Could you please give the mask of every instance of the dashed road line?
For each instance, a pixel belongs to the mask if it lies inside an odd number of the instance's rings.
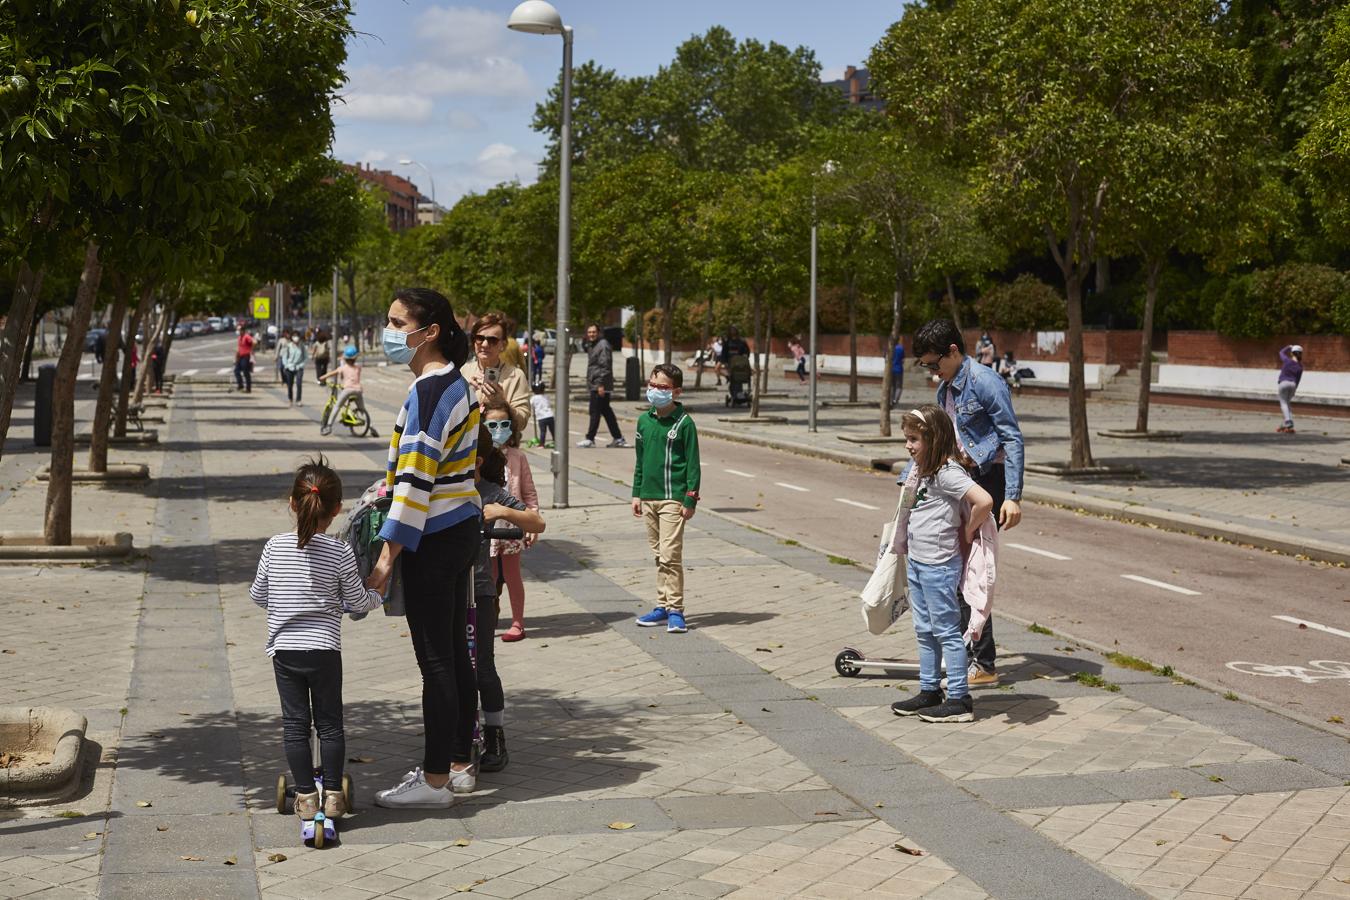
[[[189,369],[184,371],[179,374],[185,377],[189,377],[197,374],[201,370],[193,368],[195,369]]]
[[[799,492],[809,492],[810,489],[789,483],[779,482],[774,482],[775,485],[783,488]]]
[[[756,477],[754,474],[734,469],[725,468],[723,471],[729,474],[747,478],[752,478]]]
[[[1034,547],[1018,543],[1010,542],[1006,545],[1023,551],[1042,556],[1059,561],[1071,561],[1071,557]]]
[[[1289,616],[1276,615],[1271,618],[1281,621],[1339,636],[1346,638],[1350,638],[1350,632],[1328,626],[1318,623]]]
[[[218,375],[228,374],[233,372],[233,367],[223,367],[216,370],[215,374]]]
[[[1199,596],[1200,592],[1141,576],[1129,574],[1121,574],[1122,578],[1149,585],[1181,594],[1189,596]]]
[[[879,510],[879,507],[845,498],[834,498],[836,502],[860,508],[874,511]]]

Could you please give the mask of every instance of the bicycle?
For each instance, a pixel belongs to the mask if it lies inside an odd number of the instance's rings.
[[[333,425],[339,423],[347,426],[353,437],[371,436],[379,438],[379,434],[371,425],[369,413],[365,408],[359,393],[348,397],[331,421],[330,416],[337,401],[339,390],[336,382],[329,382],[329,398],[323,410],[321,417],[321,435],[331,434]]]

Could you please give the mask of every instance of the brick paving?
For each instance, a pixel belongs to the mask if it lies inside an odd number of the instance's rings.
[[[115,452],[162,473],[189,416],[198,442],[205,497],[181,508],[182,528],[165,531],[152,556],[127,565],[0,569],[0,591],[13,613],[0,630],[0,674],[20,703],[70,705],[86,713],[102,754],[73,797],[44,807],[0,809],[0,897],[125,896],[126,850],[113,862],[101,850],[131,840],[140,896],[392,897],[437,898],[470,891],[492,897],[979,897],[1028,895],[1027,878],[1098,896],[1213,897],[1350,897],[1350,789],[1329,786],[1350,777],[1344,745],[1257,710],[1219,723],[1202,717],[1204,692],[1177,684],[1169,702],[1141,699],[1169,679],[1139,675],[1116,694],[1072,682],[1083,661],[1034,635],[1005,634],[1004,689],[979,692],[975,724],[943,729],[893,717],[885,706],[913,684],[904,678],[840,679],[830,664],[841,645],[902,657],[914,654],[908,626],[879,637],[864,635],[856,608],[857,572],[718,519],[696,518],[687,533],[692,634],[680,637],[633,628],[630,615],[649,607],[654,573],[619,486],[579,475],[568,511],[545,510],[550,532],[526,560],[530,639],[496,649],[507,694],[512,763],[447,813],[409,815],[370,808],[370,792],[394,782],[420,755],[420,687],[403,620],[377,616],[344,625],[348,750],[360,804],[338,847],[313,852],[296,844],[294,819],[272,811],[272,784],[282,764],[275,686],[262,649],[264,617],[245,597],[261,542],[289,526],[282,495],[297,459],[320,448],[347,477],[349,497],[377,472],[382,441],[318,440],[314,422],[263,390],[246,402],[189,388],[171,409],[167,447]],[[228,691],[228,709],[158,703],[155,721],[125,734],[121,708],[138,717],[132,674],[173,651],[174,632],[137,629],[151,602],[170,591],[182,607],[220,616],[220,645],[176,656],[185,682],[218,671]],[[76,486],[77,526],[128,528],[141,548],[151,545],[159,505],[192,489],[171,473],[145,489]],[[236,773],[156,755],[157,745],[185,747],[205,734],[240,748]],[[223,867],[230,843],[208,836],[228,820],[245,825],[251,850]],[[23,479],[5,502],[6,516],[40,510],[42,487]],[[205,568],[149,578],[177,553],[204,554]],[[178,794],[207,797],[236,791],[240,806],[179,807]],[[1281,744],[1268,736],[1277,731],[1307,743],[1296,779]],[[1210,797],[1173,794],[1182,772],[1214,789]],[[372,381],[372,401],[388,402],[398,379],[381,372]],[[129,810],[124,779],[156,806]],[[1117,784],[1128,797],[1100,803],[1101,784]],[[1262,789],[1231,790],[1241,775]]]

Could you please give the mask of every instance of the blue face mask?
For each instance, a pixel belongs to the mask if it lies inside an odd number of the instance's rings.
[[[501,447],[509,441],[513,433],[513,429],[510,420],[502,419],[504,420],[491,420],[484,423],[491,434],[493,445],[497,447]]]
[[[648,401],[654,408],[664,408],[670,405],[673,400],[673,391],[669,389],[663,389],[652,387],[648,387],[646,395]]]
[[[389,360],[397,364],[406,364],[413,359],[417,348],[410,347],[406,344],[408,336],[424,330],[430,326],[426,326],[411,332],[403,332],[391,327],[384,328],[382,341],[384,352]]]

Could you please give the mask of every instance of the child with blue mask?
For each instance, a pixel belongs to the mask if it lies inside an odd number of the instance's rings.
[[[528,509],[538,511],[539,499],[526,453],[520,448],[522,424],[505,395],[499,394],[482,400],[483,423],[491,437],[493,446],[501,451],[505,458],[506,489],[512,495],[520,499]],[[511,625],[501,636],[504,642],[520,641],[525,638],[524,613],[525,593],[521,563],[521,553],[535,542],[536,536],[527,534],[523,540],[493,540],[491,551],[494,570],[499,569],[507,591],[512,613]]]

